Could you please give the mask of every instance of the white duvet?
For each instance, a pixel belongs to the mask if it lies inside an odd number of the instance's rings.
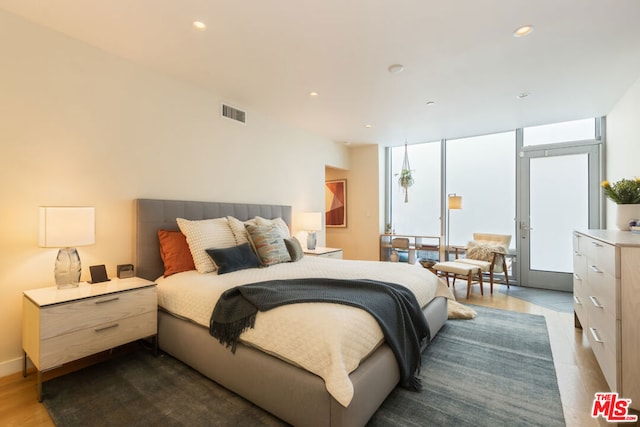
[[[240,338],[243,342],[301,367],[323,378],[328,392],[341,404],[346,407],[351,401],[354,391],[349,374],[357,368],[361,360],[377,348],[383,340],[383,333],[374,318],[363,310],[349,306],[326,303],[306,303],[282,306],[266,312],[258,312],[255,327],[243,333]],[[307,256],[297,262],[279,264],[264,268],[248,269],[222,275],[213,273],[201,274],[196,271],[185,272],[158,279],[158,304],[170,312],[189,319],[208,328],[210,317],[217,300],[224,291],[235,286],[268,280],[309,277],[319,277],[353,279],[367,278],[401,284],[412,290],[422,307],[435,296],[453,297],[446,285],[434,275],[419,265],[366,261],[340,260]]]

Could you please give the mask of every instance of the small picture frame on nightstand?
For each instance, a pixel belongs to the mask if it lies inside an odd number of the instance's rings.
[[[99,283],[103,282],[110,281],[110,280],[107,275],[105,265],[98,265],[94,266],[90,266],[91,278],[91,284]]]

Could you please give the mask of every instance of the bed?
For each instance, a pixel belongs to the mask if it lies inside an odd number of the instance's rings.
[[[269,218],[281,218],[287,224],[291,224],[292,211],[290,206],[165,200],[139,199],[136,203],[136,267],[138,276],[159,282],[158,342],[161,349],[192,367],[211,379],[292,425],[327,426],[360,426],[365,424],[388,395],[398,384],[400,377],[398,365],[391,349],[384,342],[366,356],[348,376],[352,389],[352,395],[347,406],[342,405],[328,390],[325,381],[321,377],[302,368],[297,364],[275,356],[252,345],[238,344],[235,354],[211,336],[208,328],[186,316],[176,313],[169,303],[163,304],[163,287],[170,289],[163,282],[164,265],[160,255],[157,230],[177,230],[176,218],[182,218],[194,221],[231,216],[243,221],[256,217]],[[447,296],[438,293],[424,305],[423,311],[429,323],[430,334],[432,339],[447,319]],[[346,260],[305,260],[310,265],[325,262],[342,263]],[[267,267],[271,274],[276,274],[277,268]],[[379,268],[391,265],[374,262]],[[294,267],[300,269],[306,265],[302,263]],[[181,277],[197,274],[192,272]]]

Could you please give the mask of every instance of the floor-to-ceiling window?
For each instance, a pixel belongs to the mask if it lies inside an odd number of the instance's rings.
[[[515,209],[516,169],[515,154],[516,146],[515,131],[446,141],[446,195],[455,194],[462,197],[462,209],[448,211],[450,238],[450,245],[463,245],[472,239],[473,233],[504,234],[514,236],[515,230]],[[512,239],[512,247],[516,240]]]
[[[437,142],[408,145],[407,151],[415,184],[409,188],[408,202],[405,202],[404,191],[397,182],[404,159],[405,147],[401,146],[391,148],[390,200],[391,206],[391,228],[396,234],[436,235],[447,234],[441,231],[446,220],[442,215],[450,217],[450,245],[465,245],[472,237],[473,232],[481,232],[497,234],[514,234],[515,198],[515,131],[489,135]],[[441,148],[446,143],[446,179],[445,194],[456,194],[462,196],[462,209],[447,213],[446,198],[443,198],[443,171]],[[444,199],[445,207],[440,203]]]
[[[404,146],[395,147],[391,148],[391,172],[390,176],[391,198],[391,214],[390,227],[398,234],[440,236],[441,158],[441,146],[440,142],[407,145],[407,153],[411,169],[415,182],[408,190],[408,202],[405,203],[404,190],[400,187],[398,180],[403,164],[405,150]]]
[[[403,191],[397,182],[404,158],[404,146],[390,148],[389,190],[387,220],[396,234],[443,235],[443,244],[465,245],[475,232],[512,235],[510,251],[518,256],[513,261],[522,261],[514,273],[529,282],[522,285],[560,289],[565,289],[557,278],[568,270],[566,258],[570,261],[571,228],[598,227],[600,223],[600,211],[599,176],[602,160],[599,155],[604,141],[604,119],[588,119],[519,129],[507,132],[407,146],[411,167],[416,183],[409,190],[409,201],[405,204]],[[462,209],[447,210],[447,195],[462,196]]]

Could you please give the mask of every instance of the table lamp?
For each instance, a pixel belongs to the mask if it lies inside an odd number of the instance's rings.
[[[307,249],[312,250],[316,248],[317,239],[316,232],[322,229],[322,214],[319,212],[303,212],[301,219],[301,228],[307,232]]]
[[[58,288],[78,287],[81,274],[81,264],[79,255],[75,247],[80,246],[91,245],[95,243],[95,207],[40,207],[39,247],[60,247],[56,260],[54,270],[55,281]]]

